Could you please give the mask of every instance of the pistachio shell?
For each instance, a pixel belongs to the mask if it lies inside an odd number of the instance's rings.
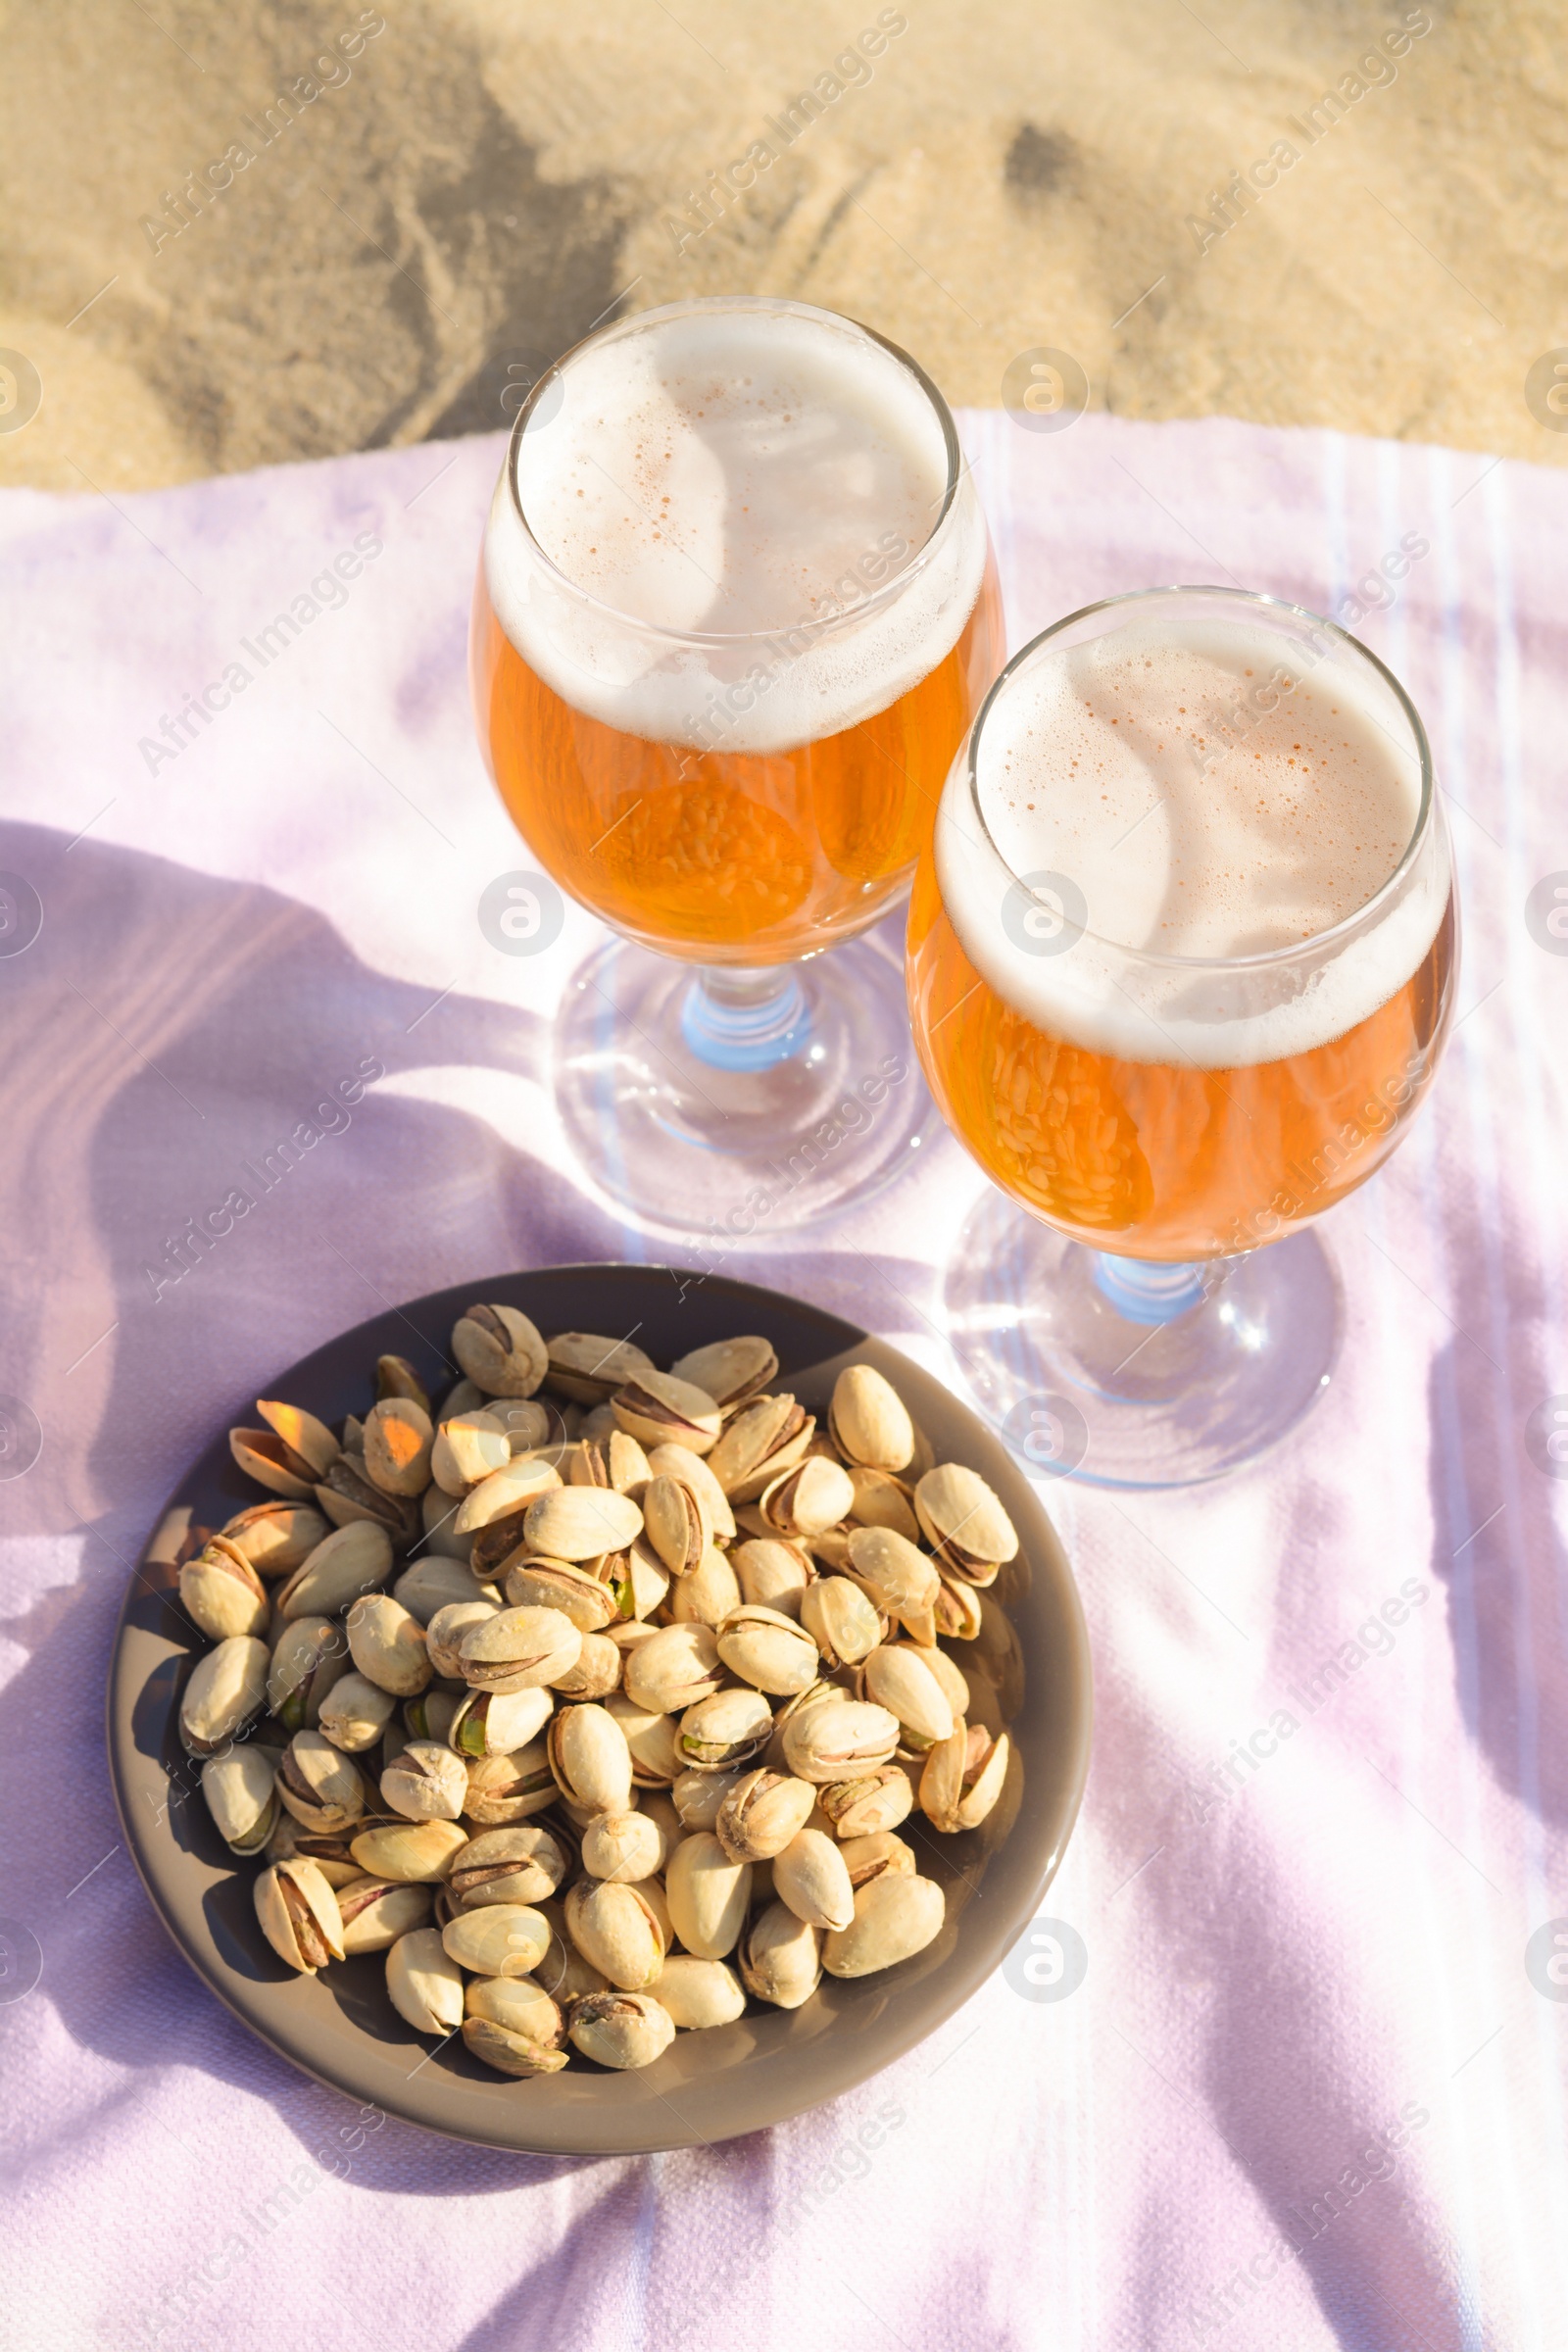
[[[609,1552],[625,1548],[643,1529],[643,1513],[636,1502],[611,1489],[561,1486],[542,1495],[528,1507],[524,1520],[524,1539],[532,1550],[557,1560],[579,1563]]]
[[[192,1755],[208,1756],[224,1746],[260,1709],[266,1694],[270,1661],[266,1643],[253,1636],[233,1636],[220,1642],[195,1663],[181,1699],[179,1719],[183,1743]]]
[[[201,1783],[208,1808],[225,1843],[237,1854],[254,1854],[267,1844],[278,1816],[279,1804],[275,1789],[276,1764],[275,1753],[246,1742],[229,1748],[223,1755],[210,1757],[202,1766]]]
[[[847,1539],[848,1564],[888,1615],[902,1617],[907,1612],[930,1607],[940,1587],[935,1563],[916,1546],[889,1527],[854,1528]]]
[[[905,1841],[890,1832],[880,1832],[841,1840],[840,1849],[853,1887],[857,1887],[881,1875],[915,1875],[916,1866],[913,1851]]]
[[[754,1995],[783,2009],[799,2008],[814,1991],[820,1980],[820,1938],[817,1931],[776,1899],[752,1920],[742,1940],[737,1958],[743,1983]]]
[[[567,2063],[563,2016],[555,2001],[540,1984],[529,1978],[480,1978],[467,1985],[462,2037],[471,2054],[496,2071],[520,2081],[561,2071]]]
[[[564,1333],[551,1338],[547,1344],[550,1386],[568,1397],[589,1406],[608,1400],[623,1382],[654,1368],[651,1358],[630,1341],[579,1333]]]
[[[846,1367],[836,1379],[828,1421],[834,1441],[847,1461],[894,1473],[907,1466],[915,1450],[914,1429],[907,1411],[891,1383],[871,1366],[857,1364]]]
[[[855,1499],[850,1516],[859,1525],[887,1527],[917,1544],[921,1531],[913,1506],[911,1491],[904,1481],[884,1471],[851,1461],[848,1466]]]
[[[331,1530],[321,1512],[307,1503],[279,1499],[252,1505],[236,1514],[220,1530],[220,1536],[247,1559],[261,1577],[270,1582],[292,1573]]]
[[[805,1456],[816,1425],[792,1395],[785,1393],[771,1396],[759,1396],[733,1415],[712,1450],[709,1467],[733,1503],[753,1500],[772,1479]]]
[[[689,1767],[680,1773],[672,1785],[671,1797],[683,1834],[715,1829],[719,1811],[739,1777],[736,1770],[719,1771]]]
[[[892,1763],[870,1772],[858,1772],[843,1781],[818,1786],[818,1802],[841,1841],[892,1830],[908,1817],[914,1802],[914,1792],[906,1772]]]
[[[933,1602],[933,1627],[937,1637],[947,1639],[975,1640],[980,1634],[983,1622],[979,1592],[972,1586],[939,1571],[940,1590]]]
[[[589,1568],[555,1559],[517,1553],[506,1573],[504,1589],[509,1606],[554,1608],[563,1611],[583,1636],[597,1633],[615,1620],[617,1613],[615,1592]]]
[[[613,1715],[600,1705],[588,1703],[565,1706],[551,1720],[546,1749],[550,1767],[564,1795],[598,1812],[624,1812],[630,1808],[632,1766],[626,1736]]]
[[[664,1866],[665,1838],[652,1817],[640,1811],[617,1810],[599,1814],[584,1832],[581,1852],[584,1872],[595,1878],[633,1884],[653,1877]]]
[[[452,1352],[466,1374],[486,1394],[528,1398],[540,1385],[548,1368],[548,1355],[543,1339],[529,1318],[517,1309],[502,1304],[467,1306],[453,1328]]]
[[[467,1766],[468,1787],[464,1810],[470,1822],[487,1827],[522,1822],[547,1809],[556,1801],[558,1790],[551,1771],[545,1739],[539,1738],[517,1750],[471,1760]]]
[[[996,1806],[1006,1778],[1011,1746],[1005,1732],[994,1740],[982,1727],[958,1723],[950,1738],[932,1746],[923,1767],[919,1789],[920,1806],[938,1830],[951,1834],[977,1828]]]
[[[459,1645],[463,1676],[475,1688],[512,1690],[546,1685],[577,1663],[583,1639],[579,1630],[559,1608],[510,1607],[471,1629]]]
[[[618,1426],[645,1446],[673,1443],[698,1453],[708,1453],[721,1433],[722,1417],[713,1398],[695,1385],[655,1372],[639,1372],[617,1389],[612,1399]]]
[[[433,1429],[427,1410],[412,1398],[395,1396],[373,1405],[364,1424],[364,1458],[367,1477],[385,1494],[400,1496],[418,1496],[430,1483]]]
[[[893,1713],[906,1734],[921,1746],[950,1737],[954,1726],[954,1711],[938,1678],[910,1643],[883,1644],[869,1652],[860,1671],[860,1686],[866,1698]]]
[[[427,1886],[386,1881],[366,1875],[352,1879],[336,1889],[342,1923],[342,1939],[345,1956],[388,1950],[402,1936],[427,1925],[432,1898]]]
[[[811,1816],[817,1792],[811,1784],[764,1769],[748,1772],[728,1787],[712,1825],[721,1844],[732,1859],[756,1862],[770,1859],[783,1851]]]
[[[396,1703],[392,1693],[374,1685],[357,1671],[340,1676],[320,1702],[318,1720],[319,1731],[335,1747],[349,1754],[369,1749],[384,1734]]]
[[[1016,1531],[993,1489],[973,1471],[960,1464],[947,1464],[928,1470],[915,1487],[914,1503],[923,1530],[946,1568],[973,1583],[989,1583],[999,1567],[1014,1558],[1019,1548]]]
[[[843,1575],[819,1578],[804,1594],[801,1606],[802,1622],[828,1665],[855,1665],[868,1655],[888,1636],[888,1621],[858,1583]]]
[[[662,1605],[668,1592],[671,1580],[643,1535],[636,1540],[625,1552],[610,1556],[603,1568],[604,1579],[615,1601],[619,1625],[646,1618]],[[604,1629],[613,1634],[618,1630],[614,1626]]]
[[[411,1742],[380,1776],[380,1794],[388,1809],[411,1820],[432,1819],[457,1821],[466,1807],[469,1782],[465,1762],[450,1747],[432,1740]]]
[[[846,1930],[855,1918],[855,1892],[839,1847],[821,1831],[806,1828],[773,1858],[773,1883],[776,1895],[800,1918],[820,1930]]]
[[[351,1846],[354,1861],[366,1874],[401,1883],[438,1883],[445,1880],[456,1859],[469,1843],[466,1834],[457,1824],[432,1819],[419,1822],[379,1823],[354,1836]]]
[[[414,1561],[391,1585],[392,1596],[426,1628],[438,1612],[447,1606],[487,1599],[493,1607],[499,1604],[495,1588],[474,1575],[462,1561],[449,1555],[427,1553]]]
[[[536,1499],[562,1486],[561,1473],[550,1461],[522,1454],[482,1480],[466,1494],[452,1523],[457,1535],[470,1535],[517,1512],[519,1516],[515,1542],[522,1543],[522,1516]],[[501,1563],[486,1552],[479,1564],[488,1571]]]
[[[388,1593],[371,1593],[357,1600],[348,1612],[345,1629],[354,1665],[369,1682],[399,1697],[413,1696],[430,1681],[431,1669],[425,1632],[412,1613]]]
[[[464,2014],[464,1981],[460,1968],[445,1952],[438,1930],[422,1927],[403,1936],[387,1950],[386,1983],[389,1998],[401,2017],[417,2033],[446,2037],[461,2025]]]
[[[510,1434],[499,1418],[486,1410],[473,1410],[443,1421],[434,1436],[430,1459],[431,1476],[436,1487],[449,1497],[461,1497],[487,1477],[506,1466],[513,1456]]]
[[[759,1502],[762,1517],[777,1534],[811,1538],[839,1525],[853,1505],[854,1490],[844,1466],[821,1455],[809,1454],[797,1468],[786,1471],[763,1489]]]
[[[625,1688],[632,1700],[656,1713],[681,1712],[720,1688],[725,1677],[714,1635],[707,1625],[689,1622],[662,1629],[628,1655],[625,1670]]]
[[[723,1961],[703,1959],[684,1953],[670,1954],[658,1981],[658,2000],[677,2029],[705,2029],[734,2022],[744,2013],[746,1993],[733,1969]]]
[[[430,1410],[430,1397],[416,1368],[409,1358],[395,1353],[384,1353],[377,1358],[375,1376],[377,1401],[383,1401],[395,1397],[409,1398],[417,1403],[428,1417]]]
[[[640,1788],[667,1787],[683,1769],[676,1745],[677,1721],[672,1715],[643,1706],[626,1691],[612,1692],[606,1703],[626,1736],[632,1764],[634,1786]]]
[[[778,1357],[771,1344],[760,1336],[740,1336],[706,1345],[679,1358],[671,1367],[672,1375],[709,1394],[726,1414],[732,1413],[747,1399],[764,1390],[778,1372]]]
[[[525,1747],[542,1733],[554,1710],[552,1691],[539,1686],[514,1692],[469,1690],[455,1706],[445,1735],[452,1749],[466,1760],[489,1755],[510,1753]]]
[[[621,1656],[614,1643],[602,1632],[585,1632],[577,1664],[564,1675],[559,1676],[552,1687],[561,1697],[578,1700],[597,1700],[606,1698],[617,1691],[621,1677]]]
[[[684,1576],[696,1569],[713,1541],[710,1510],[689,1485],[663,1474],[650,1479],[642,1496],[642,1511],[648,1541],[665,1568],[673,1575]]]
[[[461,1967],[487,1978],[515,1978],[529,1976],[548,1948],[551,1931],[548,1920],[537,1910],[515,1901],[462,1911],[441,1930],[443,1948]]]
[[[819,1658],[816,1641],[806,1627],[774,1609],[743,1605],[726,1616],[717,1630],[717,1646],[721,1661],[742,1680],[774,1696],[790,1696],[805,1690],[817,1678]]]
[[[434,1673],[446,1679],[461,1679],[461,1641],[469,1630],[498,1612],[494,1603],[476,1598],[444,1603],[425,1623],[427,1653]]]
[[[583,1958],[612,1985],[624,1990],[641,1990],[657,1982],[668,1943],[658,1913],[643,1886],[584,1878],[575,1884],[565,1898],[565,1922],[568,1934]]]
[[[743,1601],[737,1577],[725,1553],[716,1546],[710,1546],[695,1570],[675,1582],[669,1597],[669,1616],[674,1623],[696,1623],[716,1629]]]
[[[300,1973],[313,1975],[330,1959],[343,1957],[342,1933],[335,1892],[317,1865],[307,1857],[297,1856],[264,1868],[255,1882],[254,1898],[258,1921],[268,1940],[279,1957]]]
[[[277,1772],[277,1792],[284,1807],[303,1827],[327,1836],[346,1832],[364,1817],[367,1810],[367,1789],[362,1774],[350,1758],[324,1739],[319,1731],[307,1729],[294,1734]]]
[[[752,1539],[736,1546],[729,1555],[738,1576],[745,1604],[762,1606],[798,1620],[803,1618],[803,1598],[808,1588],[815,1579],[817,1573],[805,1546],[780,1539]]]
[[[750,1763],[767,1742],[772,1731],[772,1715],[765,1695],[754,1687],[725,1689],[699,1701],[682,1713],[676,1746],[686,1768],[728,1769]]]
[[[619,2070],[634,2069],[653,2063],[666,2049],[676,2034],[673,2020],[658,2000],[646,1992],[608,1992],[583,1995],[571,2005],[569,2035],[574,2046],[597,2063]]]
[[[893,1966],[927,1947],[943,1929],[946,1902],[940,1886],[917,1875],[885,1874],[862,1885],[856,1892],[853,1923],[824,1936],[822,1951],[823,1967],[837,1978],[856,1978]]]
[[[707,1509],[714,1540],[725,1544],[735,1538],[736,1526],[731,1506],[708,1460],[685,1446],[662,1444],[654,1446],[645,1456],[650,1477],[667,1476],[687,1485]]]
[[[685,1838],[671,1852],[664,1876],[665,1893],[675,1934],[684,1948],[699,1958],[720,1959],[734,1948],[745,1923],[751,1897],[751,1864],[731,1860],[712,1832],[699,1832]]]
[[[382,1585],[392,1567],[392,1543],[385,1529],[366,1521],[335,1529],[318,1544],[275,1593],[277,1617],[285,1621],[309,1615],[332,1616],[361,1595]]]
[[[899,1723],[891,1711],[877,1704],[834,1697],[792,1721],[784,1733],[784,1753],[791,1773],[817,1784],[832,1784],[889,1762],[898,1742]]]
[[[237,1636],[262,1636],[270,1616],[268,1592],[256,1569],[237,1548],[220,1536],[212,1538],[197,1555],[182,1565],[177,1573],[180,1599],[197,1627],[215,1642]]]
[[[420,1502],[415,1498],[392,1495],[375,1486],[364,1471],[363,1455],[341,1453],[322,1480],[313,1490],[323,1513],[338,1527],[368,1523],[382,1528],[396,1547],[406,1552],[418,1539],[422,1522]]]
[[[343,1627],[320,1615],[297,1617],[281,1626],[269,1666],[266,1690],[268,1708],[290,1734],[302,1728],[317,1728],[326,1696],[350,1668],[347,1642]]]
[[[567,1874],[567,1856],[556,1835],[542,1824],[532,1822],[483,1832],[473,1838],[452,1869],[446,1885],[453,1902],[462,1909],[477,1909],[493,1903],[517,1903],[532,1905],[555,1894]]]

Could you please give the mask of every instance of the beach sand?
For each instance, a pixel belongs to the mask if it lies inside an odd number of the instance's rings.
[[[409,0],[375,10],[86,0],[70,8],[11,0],[0,124],[4,218],[0,355],[0,482],[108,491],[501,426],[534,373],[616,302],[638,309],[689,292],[772,291],[855,313],[916,354],[956,403],[1000,404],[1009,364],[1048,348],[1078,364],[1093,407],[1150,418],[1220,414],[1564,462],[1568,439],[1542,389],[1568,329],[1568,269],[1561,246],[1568,74],[1558,11],[1514,0],[1466,9],[1259,0],[1099,0],[1093,9],[1016,0],[844,10],[803,0],[767,13],[722,0],[673,13],[656,0]],[[210,163],[231,183],[200,207],[172,201]],[[751,152],[750,187],[729,172]]]

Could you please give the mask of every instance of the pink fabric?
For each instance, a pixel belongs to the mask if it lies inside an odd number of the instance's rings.
[[[379,1304],[514,1263],[667,1254],[596,1200],[563,1149],[542,1073],[554,1003],[598,933],[583,916],[537,961],[500,956],[474,919],[480,891],[520,857],[471,744],[463,667],[468,583],[499,450],[489,441],[359,457],[132,498],[0,500],[7,764],[0,861],[42,895],[42,936],[0,967],[5,1070],[3,1387],[38,1415],[42,1458],[0,1491],[7,1624],[0,1994],[35,1936],[42,1980],[0,2009],[13,2181],[2,2277],[11,2347],[395,2340],[440,2352],[620,2347],[904,2345],[906,2352],[1139,2352],[1202,2342],[1298,2352],[1526,2352],[1562,2345],[1568,2285],[1562,2085],[1568,2010],[1526,1976],[1526,1939],[1568,1907],[1564,1491],[1529,1457],[1526,1417],[1568,1384],[1562,1330],[1567,963],[1530,936],[1526,893],[1567,859],[1561,473],[1444,452],[1211,422],[1154,425],[1095,417],[1051,437],[985,414],[964,422],[997,533],[1015,639],[1094,596],[1156,581],[1236,578],[1336,612],[1347,585],[1413,532],[1428,545],[1365,633],[1413,689],[1451,798],[1467,930],[1460,1023],[1431,1105],[1393,1165],[1325,1227],[1349,1302],[1344,1368],[1313,1419],[1267,1464],[1203,1492],[1137,1499],[1052,1489],[1092,1623],[1101,1714],[1086,1812],[1048,1908],[1085,1938],[1089,1974],[1069,1999],[1027,2003],[1000,1976],[925,2048],[841,2103],[755,2140],[635,2163],[553,2164],[443,2143],[391,2120],[360,2139],[355,2112],[246,2035],[171,1948],[119,1843],[102,1757],[100,1690],[127,1563],[180,1465],[284,1363]],[[980,1179],[949,1143],[872,1209],[729,1262],[853,1315],[943,1369],[940,1265]],[[144,1266],[362,1062],[385,1065],[358,1107],[197,1269],[155,1298]],[[368,531],[382,551],[265,671],[240,647]],[[256,674],[196,741],[150,772],[138,742],[238,659]],[[1400,1589],[1420,1594],[1403,1623],[1312,1710],[1299,1690]],[[1284,1710],[1298,1728],[1235,1786],[1223,1768]]]

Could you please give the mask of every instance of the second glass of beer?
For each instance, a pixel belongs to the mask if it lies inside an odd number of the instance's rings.
[[[479,736],[506,805],[546,873],[621,936],[582,967],[557,1025],[557,1101],[579,1154],[608,1193],[655,1221],[733,1239],[803,1222],[875,1188],[908,1162],[929,1111],[910,1054],[898,951],[862,935],[901,899],[931,831],[947,769],[1002,659],[1002,610],[983,516],[943,398],[908,356],[850,319],[780,299],[729,298],[679,304],[608,325],[543,375],[518,417],[492,508],[475,600],[470,658]]]

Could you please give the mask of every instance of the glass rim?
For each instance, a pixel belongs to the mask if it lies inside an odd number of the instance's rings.
[[[511,431],[505,468],[512,509],[535,558],[557,583],[580,603],[623,627],[636,629],[669,644],[705,649],[763,646],[803,629],[821,637],[896,601],[897,594],[929,564],[953,510],[966,466],[950,407],[936,383],[907,352],[864,322],[849,315],[784,297],[728,295],[691,297],[598,324],[543,369],[525,399]],[[568,366],[591,346],[646,329],[651,323],[707,312],[749,310],[815,318],[854,330],[881,348],[909,373],[924,394],[942,431],[948,471],[940,511],[927,538],[901,571],[841,612],[826,619],[783,621],[767,628],[731,632],[680,630],[626,612],[574,581],[539,544],[524,510],[517,478],[518,456],[530,417],[550,383],[564,379]]]
[[[970,729],[964,750],[971,806],[986,842],[1014,886],[1033,896],[996,842],[982,807],[976,758],[988,716],[1014,673],[1063,631],[1095,614],[1124,607],[1193,596],[1221,598],[1294,616],[1350,648],[1391,689],[1409,725],[1420,764],[1421,796],[1414,826],[1400,858],[1377,889],[1362,905],[1331,925],[1295,944],[1231,956],[1189,956],[1127,945],[1074,922],[1070,926],[1079,937],[1129,960],[1177,972],[1266,971],[1310,956],[1359,929],[1396,890],[1417,858],[1432,828],[1438,808],[1430,745],[1420,716],[1402,683],[1372,650],[1334,621],[1291,601],[1257,591],[1201,584],[1177,584],[1131,591],[1095,601],[1059,618],[1038,634],[1009,659],[986,694]]]

